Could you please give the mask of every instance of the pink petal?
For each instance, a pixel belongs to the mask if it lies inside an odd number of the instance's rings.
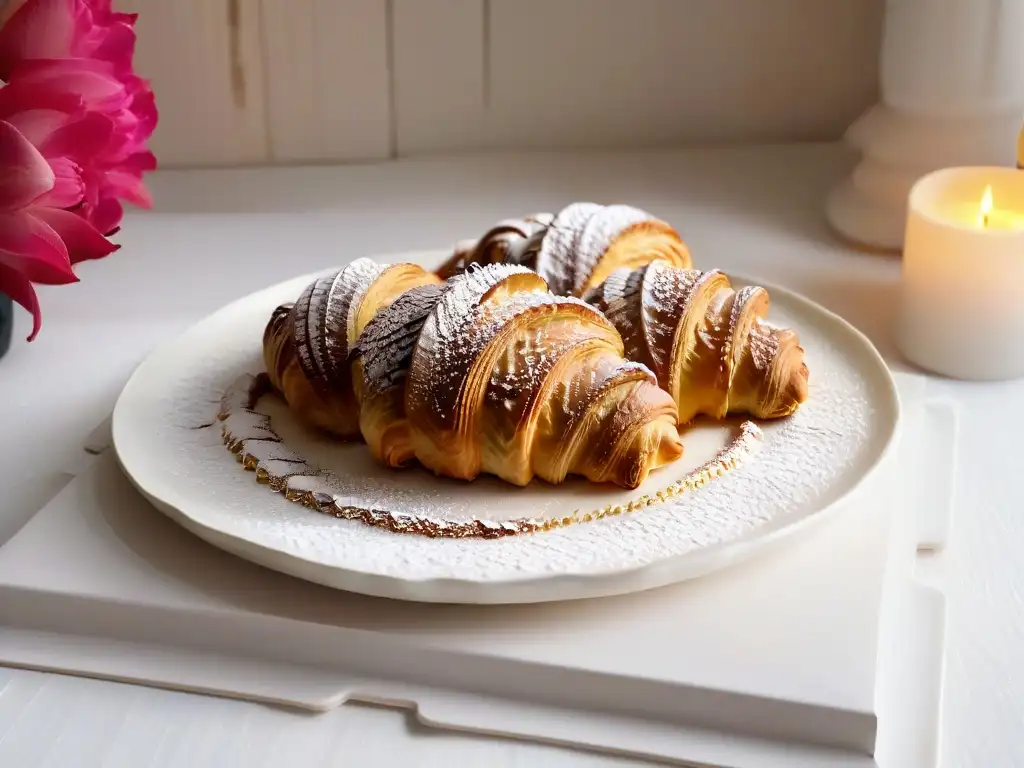
[[[109,62],[102,61],[84,57],[73,57],[65,56],[50,58],[35,58],[21,62],[11,75],[12,80],[22,77],[47,78],[57,75],[73,75],[84,72],[109,76],[116,80],[113,68]]]
[[[36,147],[40,147],[48,136],[67,122],[70,118],[66,113],[54,110],[44,109],[34,109],[14,113],[6,118],[7,122],[14,126],[26,139]]]
[[[130,107],[122,109],[110,115],[116,126],[119,132],[124,134],[128,138],[134,141],[139,128],[140,123],[139,119]]]
[[[117,250],[120,246],[109,241],[84,218],[73,212],[51,208],[32,208],[32,214],[50,226],[60,236],[67,248],[71,263],[74,264],[84,260],[102,258]]]
[[[94,206],[87,206],[87,217],[97,230],[107,235],[113,234],[117,229],[123,217],[123,207],[116,197],[105,197],[98,200]]]
[[[74,0],[27,0],[0,29],[0,78],[6,80],[17,64],[26,59],[45,59],[69,56],[75,30]]]
[[[138,134],[140,138],[148,138],[153,132],[158,122],[158,111],[156,106],[154,94],[147,81],[143,81],[143,89],[133,92],[130,108],[138,120]]]
[[[0,88],[0,119],[6,119],[12,115],[29,110],[50,110],[71,115],[84,111],[84,104],[80,95],[73,93],[66,93],[50,89],[43,89],[20,87],[7,86]]]
[[[107,62],[85,59],[47,59],[21,62],[12,73],[6,87],[28,90],[27,99],[35,92],[48,89],[61,94],[77,94],[82,98],[86,106],[93,109],[110,110],[123,108],[128,100],[127,90],[114,74],[112,66]]]
[[[90,112],[80,119],[65,125],[51,134],[39,148],[46,157],[65,156],[75,158],[80,164],[88,164],[107,148],[114,130],[114,122],[107,116],[97,112]]]
[[[64,246],[59,237],[48,225],[44,227],[24,209],[0,214],[0,251],[11,257],[32,257],[39,252],[59,249]]]
[[[96,46],[91,52],[92,56],[112,63],[118,71],[130,72],[136,41],[136,35],[132,26],[134,19],[131,24],[120,21],[114,21],[104,29],[104,33]]]
[[[142,208],[152,208],[153,202],[151,196],[139,176],[131,173],[117,170],[111,170],[106,175],[106,192],[111,193],[116,197],[127,201]]]
[[[52,190],[38,198],[34,206],[42,206],[56,208],[70,208],[76,206],[83,200],[85,187],[81,174],[81,167],[70,158],[64,157],[49,158],[49,163],[55,175],[55,184]]]
[[[155,170],[157,166],[157,161],[155,156],[151,151],[145,150],[134,154],[128,157],[121,165],[122,168],[135,173],[142,173]]]
[[[82,161],[96,167],[105,168],[119,165],[140,148],[141,142],[135,139],[133,132],[134,120],[127,110],[121,110],[116,113],[108,116],[112,126],[107,141],[101,146],[97,146],[91,160],[82,156]]]
[[[39,152],[19,131],[6,121],[0,121],[0,211],[12,211],[24,207],[54,187],[55,180],[54,173],[47,162]]]
[[[81,175],[85,188],[83,202],[83,206],[88,207],[94,206],[98,203],[103,182],[103,173],[97,167],[83,166]]]
[[[37,296],[31,282],[19,271],[3,262],[0,257],[0,293],[5,294],[32,314],[33,318],[33,327],[27,341],[33,341],[40,329],[42,318]]]
[[[94,13],[103,17],[109,16],[113,13],[112,8],[112,0],[92,0],[92,9]]]
[[[58,233],[44,221],[25,211],[0,215],[0,260],[19,269],[33,282],[51,284],[61,284],[75,281],[67,248]]]

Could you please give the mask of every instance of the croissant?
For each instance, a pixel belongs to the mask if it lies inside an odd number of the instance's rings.
[[[296,303],[279,306],[273,313],[264,333],[263,344],[265,364],[271,384],[281,393],[291,409],[305,422],[347,440],[360,439],[358,407],[348,353],[368,321],[381,309],[411,287],[441,282],[436,276],[413,264],[380,265],[366,258],[354,261],[336,273],[317,279],[304,290]]]
[[[669,395],[657,387],[653,374],[645,366],[624,360],[622,339],[610,322],[593,307],[578,299],[555,297],[538,275],[521,266],[497,264],[469,270],[441,285],[422,285],[406,292],[368,322],[353,351],[361,430],[374,455],[393,467],[415,459],[438,474],[469,480],[486,471],[516,485],[525,485],[535,476],[556,484],[570,474],[635,489],[653,469],[675,460],[683,453],[676,426],[676,408]]]
[[[661,260],[633,270],[619,269],[594,291],[589,300],[604,313],[623,337],[627,358],[647,365],[676,402],[680,425],[701,414],[720,419],[728,414],[744,413],[759,418],[777,418],[791,414],[807,398],[809,374],[796,332],[764,323],[770,304],[766,289],[748,286],[735,291],[722,272],[681,269]]]
[[[529,266],[546,280],[552,292],[558,295],[584,297],[617,269],[639,267],[659,258],[680,267],[691,267],[691,257],[687,246],[669,224],[640,209],[624,205],[606,206],[580,201],[568,206],[555,215],[542,213],[520,219],[500,221],[480,239],[457,243],[453,256],[437,271],[439,276],[447,278],[473,264],[505,263]]]

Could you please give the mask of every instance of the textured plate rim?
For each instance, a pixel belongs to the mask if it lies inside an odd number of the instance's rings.
[[[133,466],[130,452],[124,451],[127,412],[131,406],[132,389],[148,365],[156,364],[164,350],[176,344],[182,335],[221,312],[228,312],[257,294],[287,282],[316,278],[326,269],[274,283],[231,302],[154,348],[132,374],[118,398],[112,417],[113,446],[119,466],[140,494],[171,519],[211,545],[267,568],[329,587],[373,596],[421,602],[499,604],[559,601],[626,594],[697,578],[736,564],[824,520],[870,480],[893,451],[903,419],[898,388],[881,354],[862,332],[840,316],[790,289],[738,273],[728,272],[734,282],[761,285],[775,301],[781,299],[815,315],[847,335],[876,366],[875,378],[885,382],[886,390],[875,395],[893,413],[886,421],[887,432],[877,438],[881,445],[860,476],[845,491],[830,502],[798,518],[694,552],[672,556],[641,565],[585,573],[558,573],[488,581],[446,577],[402,577],[317,563],[199,522],[161,494]],[[439,251],[421,251],[378,255],[372,258],[383,262],[412,261],[428,265],[447,253]]]

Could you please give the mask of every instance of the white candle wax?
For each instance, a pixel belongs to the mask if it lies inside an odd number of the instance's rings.
[[[981,213],[977,201],[976,203],[957,206],[951,206],[948,210],[948,221],[952,224],[979,229],[1005,230],[1024,229],[1024,214],[999,208],[994,208],[985,214]]]
[[[1024,377],[1024,171],[1003,167],[947,168],[920,179],[909,194],[897,341],[907,358],[926,369],[959,379],[996,380]],[[982,202],[989,188],[992,208],[985,214]]]

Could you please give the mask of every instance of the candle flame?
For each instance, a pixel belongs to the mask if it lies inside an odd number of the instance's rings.
[[[989,215],[994,207],[994,202],[992,186],[988,185],[985,190],[980,204],[980,208],[978,218],[978,225],[981,227],[987,227],[989,222]]]

